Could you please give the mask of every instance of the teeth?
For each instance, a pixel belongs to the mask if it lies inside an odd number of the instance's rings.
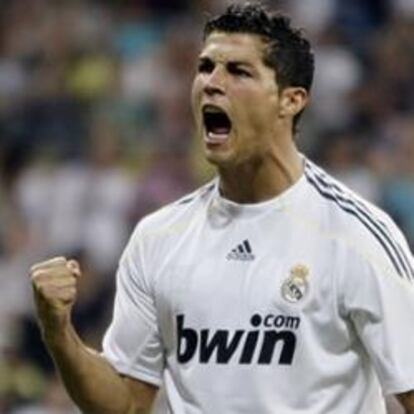
[[[220,134],[209,132],[207,135],[207,141],[211,143],[222,143],[226,141],[229,135],[227,134]]]

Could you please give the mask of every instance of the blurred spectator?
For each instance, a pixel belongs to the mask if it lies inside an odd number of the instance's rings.
[[[351,123],[352,107],[352,103],[349,99],[350,93],[358,87],[362,79],[362,69],[358,60],[349,48],[345,46],[343,38],[340,32],[335,27],[331,26],[320,34],[319,41],[315,51],[316,66],[313,90],[313,99],[315,104],[311,111],[318,117],[318,122],[326,129],[339,129],[343,128]]]
[[[136,58],[143,57],[147,54],[152,52],[159,44],[161,40],[161,29],[162,21],[151,15],[148,5],[143,2],[124,2],[126,3],[117,10],[117,24],[113,39],[115,50],[122,60],[130,60]]]
[[[386,24],[389,20],[391,16],[391,0],[349,0],[345,3],[339,0],[336,0],[337,12],[336,19],[336,23],[345,34],[347,39],[357,51],[370,45],[369,44],[371,34]]]
[[[11,411],[11,414],[79,414],[79,412],[67,395],[57,378],[53,377],[46,383],[45,392],[41,399],[39,401],[35,401],[29,404],[25,404]]]
[[[43,393],[47,391],[46,379],[37,367],[20,357],[13,349],[9,349],[2,352],[0,356],[0,404],[1,412],[9,412],[14,408],[33,401],[40,399]]]
[[[57,165],[53,163],[48,166],[44,163],[35,164],[25,170],[21,175],[16,186],[16,203],[23,213],[34,235],[43,245],[44,249],[50,252],[66,252],[85,249],[98,270],[105,273],[114,266],[125,242],[129,230],[125,218],[132,199],[132,181],[128,173],[122,165],[122,153],[120,149],[121,142],[114,127],[106,123],[100,118],[91,127],[91,135],[88,158],[71,161]]]
[[[395,122],[390,132],[392,141],[392,151],[391,155],[393,160],[393,171],[388,177],[384,184],[383,191],[383,198],[382,203],[398,223],[404,230],[412,249],[414,249],[414,216],[413,214],[414,200],[414,121],[411,117],[401,119]]]
[[[0,360],[2,352],[13,346],[14,342],[17,338],[18,324],[20,318],[29,314],[33,313],[32,298],[32,294],[31,289],[27,282],[28,270],[30,265],[36,257],[36,249],[31,248],[27,226],[25,222],[11,213],[1,221],[1,239],[2,243],[1,247],[0,264]]]
[[[306,28],[306,31],[309,32],[311,36],[315,38],[330,25],[331,25],[336,13],[336,1],[328,0],[314,0],[310,2],[299,0],[284,1],[284,5],[288,10],[300,26]]]
[[[401,15],[401,16],[405,15],[406,16],[413,16],[414,14],[414,3],[410,0],[396,0],[392,3],[394,10],[394,12]]]
[[[181,196],[189,192],[195,188],[195,183],[190,170],[191,166],[187,154],[181,151],[174,151],[167,147],[167,149],[156,151],[151,158],[150,166],[141,178],[135,194],[135,201],[130,215],[132,223],[135,223],[145,215],[153,211],[157,207],[176,200]]]
[[[364,155],[364,145],[361,145],[361,139],[356,139],[346,133],[329,133],[323,145],[324,147],[322,151],[324,164],[328,171],[351,188],[352,188],[365,198],[374,203],[379,203],[381,195],[381,184],[378,178],[369,167],[369,164]]]

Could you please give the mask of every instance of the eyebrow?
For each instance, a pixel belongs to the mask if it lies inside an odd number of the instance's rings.
[[[254,67],[250,62],[238,60],[230,60],[226,62],[226,65],[239,66],[245,66],[249,68],[254,69]],[[210,62],[215,63],[214,59],[208,56],[200,56],[198,60],[200,61],[198,62]]]

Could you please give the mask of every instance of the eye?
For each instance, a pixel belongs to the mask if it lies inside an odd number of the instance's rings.
[[[211,60],[207,59],[201,59],[198,64],[198,68],[197,69],[199,73],[211,73],[214,69],[214,64]]]
[[[229,64],[228,67],[228,72],[238,77],[248,77],[248,78],[252,77],[251,73],[247,70],[240,67],[236,65]]]

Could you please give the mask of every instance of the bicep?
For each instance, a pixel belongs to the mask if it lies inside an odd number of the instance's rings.
[[[414,390],[412,390],[407,392],[399,394],[396,395],[397,398],[406,411],[407,414],[414,414]]]
[[[143,414],[149,413],[155,399],[158,389],[158,387],[140,380],[135,379],[127,376],[121,376],[124,382],[128,388],[132,397],[132,404],[133,408],[129,414]]]

